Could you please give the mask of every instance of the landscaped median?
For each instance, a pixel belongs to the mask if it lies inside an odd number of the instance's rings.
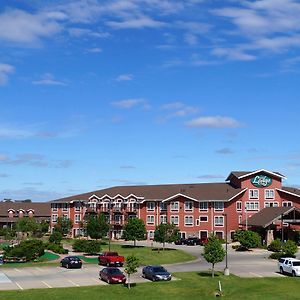
[[[299,298],[299,278],[241,278],[234,276],[224,276],[217,273],[215,279],[211,278],[210,272],[191,272],[187,273],[177,273],[173,274],[178,280],[168,282],[142,283],[134,285],[130,290],[121,285],[98,286],[94,286],[74,288],[57,288],[38,290],[10,291],[4,291],[0,292],[0,299],[11,300],[27,299],[34,300],[46,300],[75,298],[76,300],[87,299],[91,300],[96,299],[107,299],[111,300],[118,299],[126,300],[139,299],[170,299],[174,300],[183,299],[214,299],[217,292],[220,280],[223,292],[223,298],[232,300],[249,299],[253,300],[258,299],[270,300],[283,299],[295,300]]]

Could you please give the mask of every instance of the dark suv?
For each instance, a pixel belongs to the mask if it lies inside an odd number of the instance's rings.
[[[185,244],[188,245],[199,245],[201,244],[201,240],[199,238],[195,237],[190,237],[186,240]]]

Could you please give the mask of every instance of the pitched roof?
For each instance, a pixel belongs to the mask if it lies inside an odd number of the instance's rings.
[[[286,191],[286,192],[294,194],[298,196],[300,196],[300,189],[292,187],[282,187],[281,191],[282,189],[282,191]]]
[[[50,217],[50,211],[51,207],[49,202],[17,202],[3,201],[5,202],[0,202],[0,216],[8,217],[8,209],[12,209],[16,211],[22,209],[25,211],[24,215],[26,215],[28,210],[32,209],[34,212],[33,216],[38,217]]]
[[[236,177],[236,178],[240,179],[244,177],[250,176],[255,174],[258,173],[264,172],[268,174],[272,174],[274,176],[278,177],[285,178],[285,176],[278,172],[274,172],[263,169],[258,169],[260,170],[252,171],[232,171],[226,179],[226,181],[229,181],[232,177]]]
[[[281,218],[282,214],[283,215],[289,214],[288,213],[293,210],[296,210],[300,212],[300,210],[294,207],[268,207],[263,209],[246,220],[240,223],[243,225],[262,227],[264,227],[265,228],[271,224],[275,221]]]
[[[86,193],[63,198],[52,201],[60,203],[69,202],[76,200],[82,200],[87,201],[90,196],[95,195],[100,198],[107,195],[113,198],[119,194],[126,197],[132,194],[138,197],[142,197],[146,200],[161,200],[166,199],[175,195],[180,194],[202,201],[224,200],[225,201],[230,199],[239,193],[243,191],[243,189],[237,189],[227,183],[200,183],[195,184],[176,184],[154,185],[125,186],[118,186],[96,191]]]

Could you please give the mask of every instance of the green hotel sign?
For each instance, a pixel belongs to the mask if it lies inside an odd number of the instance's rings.
[[[259,188],[263,187],[267,187],[271,185],[272,183],[272,178],[269,177],[265,175],[258,175],[256,176],[251,179],[251,183],[256,187],[260,187]]]

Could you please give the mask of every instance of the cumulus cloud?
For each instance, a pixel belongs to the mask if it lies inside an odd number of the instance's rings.
[[[165,118],[180,117],[184,117],[193,114],[197,113],[199,110],[199,108],[187,105],[182,102],[178,101],[174,102],[168,103],[162,106],[162,109],[169,112],[168,113],[165,117]]]
[[[132,99],[128,99],[112,102],[112,106],[113,105],[118,108],[123,109],[129,109],[135,107],[149,108],[149,104],[148,103],[145,99],[141,98],[130,98]]]
[[[234,119],[229,117],[217,116],[209,116],[205,117],[200,117],[187,122],[186,125],[189,127],[198,127],[217,128],[235,128],[240,127],[243,125],[241,123]]]
[[[54,86],[66,86],[68,85],[67,82],[60,80],[55,79],[55,78],[52,74],[48,73],[44,73],[46,74],[42,75],[40,79],[32,81],[32,84],[37,85]]]
[[[8,81],[8,76],[14,72],[14,68],[13,66],[8,64],[0,63],[0,86],[3,85],[5,85]]]

